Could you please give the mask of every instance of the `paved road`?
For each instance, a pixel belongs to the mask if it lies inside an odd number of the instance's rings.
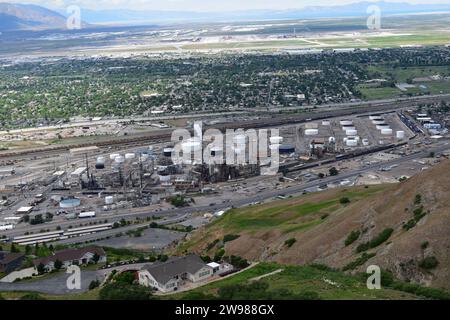
[[[89,284],[94,280],[99,280],[101,283],[107,277],[112,270],[122,271],[129,270],[138,270],[147,263],[142,263],[138,264],[133,264],[114,267],[106,269],[87,271],[89,270],[81,270],[81,289],[70,290],[67,285],[67,281],[71,275],[62,271],[53,275],[46,275],[44,279],[40,280],[39,279],[25,280],[21,282],[11,283],[4,283],[0,282],[0,292],[22,291],[28,291],[44,293],[44,294],[59,295],[83,293],[89,291]]]

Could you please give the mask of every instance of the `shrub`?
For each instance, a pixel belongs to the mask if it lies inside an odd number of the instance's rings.
[[[343,267],[342,271],[352,270],[359,266],[363,265],[365,263],[371,258],[375,256],[377,254],[373,253],[369,254],[364,252],[360,258],[359,256],[359,258]]]
[[[422,198],[421,194],[416,194],[414,201],[415,206],[416,205],[418,205],[422,202]]]
[[[222,248],[218,250],[215,254],[213,259],[216,263],[217,262],[221,261],[223,256],[224,256],[225,252],[226,251]]]
[[[207,251],[209,251],[216,246],[216,244],[220,242],[220,241],[221,240],[217,239],[207,245],[206,250]]]
[[[321,300],[320,296],[317,292],[311,291],[303,291],[305,292],[301,292],[297,295],[295,297],[296,300]]]
[[[229,242],[234,240],[240,237],[240,235],[226,234],[228,235],[225,235],[223,239],[223,243]]]
[[[368,249],[377,247],[390,238],[394,230],[392,228],[389,228],[385,229],[373,239],[369,242],[362,244],[361,245],[357,247],[357,252],[367,251]]]
[[[47,300],[42,297],[42,296],[37,293],[30,293],[26,294],[19,299],[21,300]]]
[[[99,300],[147,300],[151,299],[152,295],[150,289],[142,286],[136,285],[132,285],[122,282],[113,282],[115,283],[110,283],[106,285],[100,290],[99,295]]]
[[[135,280],[135,276],[134,272],[123,272],[114,277],[114,279],[117,283],[118,282],[129,284],[133,284]]]
[[[424,250],[427,248],[428,248],[429,244],[429,242],[427,241],[423,242],[421,245],[421,249]]]
[[[94,280],[90,282],[89,286],[89,290],[92,290],[100,286],[100,281],[98,280]]]
[[[358,239],[361,233],[359,230],[355,230],[357,231],[352,231],[347,237],[345,241],[345,246],[349,246],[350,245]]]
[[[287,240],[286,240],[284,244],[289,248],[292,247],[293,244],[296,243],[297,240],[295,238],[291,238]]]
[[[348,197],[344,197],[339,200],[341,204],[345,205],[346,204],[347,204],[351,202],[349,198]]]
[[[427,270],[433,269],[437,267],[439,263],[436,257],[432,256],[431,256],[423,259],[419,264],[420,267]]]

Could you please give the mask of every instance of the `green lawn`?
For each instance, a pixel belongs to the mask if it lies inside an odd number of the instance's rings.
[[[380,191],[383,188],[377,187],[372,187],[367,189],[350,189],[344,190],[333,198],[318,202],[311,202],[307,200],[314,195],[308,195],[297,198],[275,201],[269,204],[265,204],[258,206],[252,206],[241,209],[235,209],[230,211],[221,218],[215,221],[211,226],[213,228],[218,226],[222,227],[231,233],[238,233],[244,231],[279,228],[286,230],[292,229],[292,222],[296,221],[300,218],[315,215],[315,219],[311,220],[307,219],[304,223],[295,224],[295,228],[305,228],[319,224],[322,220],[321,218],[323,214],[329,214],[343,207],[339,202],[340,198],[347,197],[354,201],[360,200]],[[305,199],[299,203],[295,202]]]

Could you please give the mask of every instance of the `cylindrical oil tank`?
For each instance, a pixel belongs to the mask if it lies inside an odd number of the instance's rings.
[[[114,197],[112,196],[106,196],[105,199],[105,204],[108,205],[112,205],[114,202]]]
[[[182,149],[184,153],[190,153],[195,152],[201,150],[202,146],[200,139],[196,138],[190,138],[192,139],[188,139],[186,142],[182,143]]]
[[[116,164],[120,164],[125,162],[125,157],[120,155],[118,156],[114,159],[114,160]]]
[[[237,135],[233,137],[233,142],[238,145],[242,145],[246,144],[247,140],[247,136],[245,135]]]
[[[61,200],[59,204],[60,208],[74,208],[80,206],[81,202],[80,199],[75,198],[71,198],[69,199],[65,199]]]
[[[214,156],[219,156],[223,154],[223,149],[220,147],[214,147],[210,149],[211,152],[211,156],[216,157]]]
[[[329,137],[329,143],[335,143],[336,142],[336,138],[334,137]]]
[[[308,136],[318,135],[319,134],[319,130],[315,129],[306,129],[305,131],[305,135]]]
[[[279,145],[279,153],[282,154],[290,154],[295,153],[295,146],[288,144],[282,144],[284,145]]]
[[[353,125],[353,121],[351,120],[341,120],[340,123],[341,126],[348,126]]]
[[[174,150],[173,148],[169,147],[168,148],[164,148],[163,153],[164,156],[167,157],[171,157]]]
[[[277,136],[273,137],[270,137],[270,143],[273,144],[279,144],[283,142],[283,137]]]
[[[103,156],[99,156],[98,158],[97,156],[96,163],[100,163],[105,164],[106,160],[107,159]]]
[[[382,135],[391,135],[393,134],[393,130],[389,128],[384,128],[386,129],[382,129],[381,132]]]
[[[347,140],[346,143],[347,146],[350,147],[356,147],[358,145],[358,141],[356,140]]]
[[[158,176],[161,183],[162,182],[169,182],[171,180],[171,176],[169,175],[160,175]]]
[[[105,169],[105,164],[103,163],[96,163],[95,166],[96,169],[100,170]]]
[[[136,157],[135,153],[129,153],[125,154],[125,159],[127,160],[131,160],[135,158]]]
[[[405,132],[403,131],[397,131],[396,133],[397,139],[400,139],[401,140],[405,138]]]
[[[305,125],[305,129],[316,129],[318,128],[318,124],[316,123],[306,123]]]

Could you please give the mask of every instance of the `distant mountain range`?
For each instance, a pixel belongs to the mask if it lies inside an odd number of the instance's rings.
[[[20,30],[27,29],[34,29],[63,28],[66,24],[66,18],[61,14],[37,5],[28,5],[4,3],[0,3],[0,31]]]
[[[83,19],[90,23],[112,23],[135,24],[145,22],[159,23],[164,22],[188,22],[195,21],[199,22],[222,21],[268,20],[271,19],[302,19],[367,16],[367,8],[372,5],[379,6],[383,14],[408,14],[419,13],[450,12],[450,4],[424,4],[414,5],[407,3],[390,3],[382,1],[378,2],[358,2],[353,4],[336,6],[310,6],[302,9],[282,10],[278,11],[270,10],[239,11],[229,12],[211,12],[207,13],[175,11],[144,11],[122,10],[109,10],[103,11],[83,10]]]
[[[348,5],[332,6],[312,6],[301,9],[275,11],[271,10],[261,10],[226,12],[213,12],[159,11],[109,10],[96,11],[82,8],[82,20],[89,24],[113,24],[133,25],[155,23],[194,22],[235,21],[280,19],[297,19],[320,18],[347,17],[366,16],[368,6],[373,5],[379,6],[383,14],[408,14],[419,13],[450,12],[450,4],[424,4],[414,5],[406,3],[390,3],[382,1],[378,2],[360,2]],[[65,12],[57,12],[35,5],[29,5],[5,3],[0,3],[0,31],[36,29],[60,29],[65,27],[66,23]]]

